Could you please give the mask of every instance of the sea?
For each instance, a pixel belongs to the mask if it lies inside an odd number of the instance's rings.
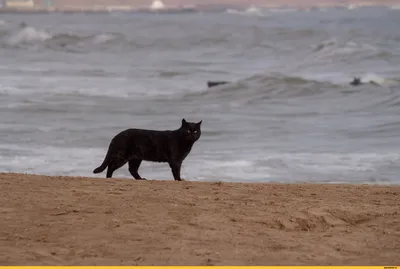
[[[222,11],[169,13],[145,12],[0,14],[0,171],[48,175],[105,177],[105,172],[96,175],[91,172],[103,161],[110,141],[118,132],[130,128],[173,130],[179,128],[183,119],[194,122],[202,121],[202,135],[183,164],[182,177],[191,181],[267,182],[295,183],[300,182],[327,183],[400,184],[400,10],[388,7],[331,8],[306,10],[288,9],[264,9],[252,7],[247,9],[231,9]],[[173,180],[168,164],[143,162],[139,170],[140,175],[148,179]],[[133,179],[126,165],[115,172],[114,177]],[[208,88],[206,81],[229,81],[224,85]],[[349,85],[355,77],[360,77],[362,84],[357,86]]]

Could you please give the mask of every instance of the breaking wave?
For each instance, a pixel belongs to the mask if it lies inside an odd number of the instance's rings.
[[[228,9],[225,12],[225,13],[230,14],[242,15],[247,16],[265,16],[266,14],[264,11],[259,8],[253,5],[252,5],[245,9],[246,10]]]
[[[319,44],[314,47],[313,50],[316,55],[320,57],[331,57],[344,56],[353,55],[358,53],[369,54],[376,54],[380,52],[379,49],[374,46],[368,44],[360,43],[352,41],[340,41],[335,38],[331,38],[323,41]]]
[[[184,98],[190,100],[201,100],[213,103],[227,103],[234,101],[236,106],[243,106],[255,103],[265,102],[265,100],[274,100],[278,102],[300,98],[323,99],[328,97],[330,98],[343,99],[343,103],[348,103],[352,100],[352,104],[356,103],[357,98],[366,99],[366,102],[359,102],[360,106],[355,106],[350,109],[363,109],[363,107],[391,106],[398,105],[400,97],[400,91],[394,89],[397,87],[389,87],[395,85],[400,85],[400,79],[394,78],[395,79],[384,78],[375,74],[371,73],[361,76],[361,81],[365,84],[355,87],[348,84],[337,84],[327,81],[321,81],[293,76],[289,76],[282,74],[262,74],[253,76],[226,84],[206,89],[200,92],[186,94]]]
[[[93,35],[79,35],[71,33],[51,33],[48,31],[40,29],[21,23],[17,29],[7,29],[0,32],[0,45],[4,48],[10,47],[11,48],[31,48],[34,44],[37,49],[37,47],[48,48],[56,50],[65,49],[67,50],[82,49],[86,47],[92,48],[97,46],[101,48],[102,46],[113,45],[125,42],[124,35],[119,33],[101,33]]]

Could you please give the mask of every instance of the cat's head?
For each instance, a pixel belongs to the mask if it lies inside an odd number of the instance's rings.
[[[197,123],[188,122],[184,119],[182,119],[182,124],[180,128],[180,131],[185,139],[185,140],[193,142],[197,141],[200,137],[201,133],[201,125],[202,121],[201,121]]]

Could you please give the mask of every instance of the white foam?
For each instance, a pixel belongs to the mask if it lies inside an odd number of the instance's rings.
[[[63,175],[86,176],[93,176],[92,170],[100,164],[101,164],[105,154],[104,149],[82,148],[61,148],[46,146],[29,146],[21,147],[14,145],[0,145],[0,150],[9,150],[15,153],[15,155],[9,154],[8,156],[4,154],[0,154],[0,170],[3,171],[25,173],[30,173],[50,175]]]
[[[104,33],[102,34],[96,35],[93,39],[93,43],[98,44],[103,44],[114,40],[118,37],[116,35]]]
[[[154,0],[151,5],[150,8],[152,10],[160,10],[165,9],[165,5],[164,4],[161,0]]]
[[[253,5],[252,5],[246,9],[245,12],[248,14],[252,14],[260,16],[264,15],[263,14],[260,9]]]
[[[382,77],[376,74],[372,73],[370,73],[363,75],[361,78],[361,82],[366,83],[372,83],[380,85],[383,85],[385,82],[385,78]]]
[[[224,13],[233,14],[240,14],[241,12],[235,9],[228,9],[224,11],[226,12]]]
[[[353,10],[359,7],[356,6],[358,5],[351,4],[347,6],[348,11],[349,10]]]
[[[379,50],[377,48],[369,44],[360,43],[353,41],[348,41],[344,42],[340,41],[335,38],[331,38],[322,41],[322,42],[313,48],[316,54],[317,58],[344,56],[350,55],[356,53],[375,53]]]
[[[255,166],[253,161],[245,160],[227,160],[225,161],[208,159],[206,155],[201,157],[190,157],[185,163],[182,169],[182,174],[188,178],[193,178],[197,180],[209,180],[232,181],[253,181],[258,179],[261,180],[267,180],[271,178],[270,173],[270,168],[268,167]]]
[[[9,75],[4,78],[0,87],[0,94],[18,96],[22,97],[27,94],[64,95],[76,95],[96,97],[113,97],[122,98],[133,97],[138,100],[156,97],[169,98],[175,94],[179,94],[186,89],[168,88],[158,88],[151,85],[140,84],[132,85],[129,79],[125,78],[106,77],[104,78],[98,77],[95,79],[103,81],[95,86],[84,77],[75,78],[73,82],[69,76],[44,76],[40,78],[40,86],[28,88],[20,87],[20,75]],[[38,78],[36,77],[25,77],[25,82],[30,84],[30,80],[32,80],[32,85],[36,85]],[[121,86],[119,87],[115,87],[116,84]]]
[[[250,181],[269,181],[281,178],[298,180],[319,181],[328,181],[345,179],[349,182],[356,179],[366,181],[370,178],[378,178],[382,171],[387,171],[387,167],[394,167],[400,160],[400,154],[396,152],[386,153],[276,153],[250,154],[247,159],[237,159],[227,156],[226,160],[216,160],[211,156],[200,154],[189,156],[185,161],[182,168],[182,177],[192,180]],[[96,175],[92,173],[93,169],[99,166],[104,158],[107,148],[92,148],[36,146],[0,145],[0,171],[54,175],[86,176],[93,177],[105,177],[105,172]],[[143,162],[139,172],[144,177],[151,179],[172,179],[171,171],[166,163],[159,163]],[[126,166],[115,172],[115,177],[132,178]]]
[[[105,177],[104,173],[96,175],[92,173],[93,169],[99,166],[102,162],[106,153],[107,148],[84,148],[40,146],[32,146],[0,145],[0,171],[54,175],[86,176],[91,177]],[[182,168],[182,177],[194,180],[254,180],[254,178],[268,178],[268,167],[255,167],[252,162],[243,160],[220,161],[207,159],[207,157],[202,156],[200,157],[191,157],[186,160]],[[158,179],[171,179],[172,177],[169,166],[164,163],[159,163],[143,162],[140,168],[140,174],[147,178]],[[121,177],[132,178],[126,166],[115,172],[115,177]]]
[[[346,154],[336,153],[300,153],[268,154],[268,156],[264,157],[262,162],[267,163],[277,161],[282,162],[282,166],[311,174],[332,175],[346,173],[369,172],[375,172],[382,166],[400,161],[400,153],[350,153]]]
[[[260,9],[253,5],[252,5],[246,9],[247,10],[242,11],[234,9],[228,9],[224,12],[230,14],[234,14],[246,16],[265,16],[265,15]]]
[[[33,27],[27,26],[20,30],[16,33],[10,36],[9,37],[6,41],[7,44],[13,46],[26,43],[37,42],[42,42],[44,41],[52,38],[52,35],[46,32],[41,30],[37,30],[37,29]]]
[[[289,13],[298,12],[298,10],[294,8],[272,8],[268,9],[269,12],[276,13]]]

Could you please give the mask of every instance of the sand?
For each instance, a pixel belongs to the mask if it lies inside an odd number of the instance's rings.
[[[158,180],[138,181],[130,179],[118,179],[63,177],[2,173],[0,177],[0,265],[395,265],[400,263],[400,186],[300,184],[278,184],[162,181]]]

